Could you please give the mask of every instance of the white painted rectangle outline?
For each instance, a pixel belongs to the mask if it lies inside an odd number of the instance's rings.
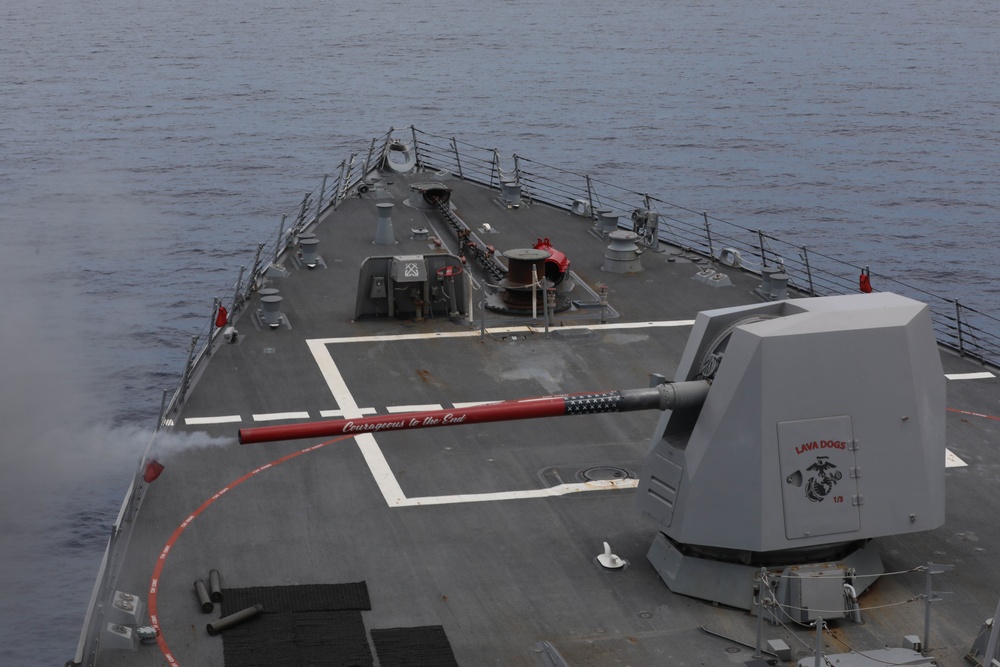
[[[549,497],[582,492],[634,488],[638,485],[638,480],[631,479],[558,485],[554,487],[504,492],[411,498],[406,497],[372,434],[363,433],[353,436],[388,505],[394,507],[449,504]],[[370,342],[392,342],[408,340],[432,340],[438,338],[466,338],[480,335],[479,331],[460,331],[414,334],[318,339],[310,339],[306,342],[345,420],[363,416],[326,345],[331,344]],[[560,327],[560,329],[632,329],[641,328],[691,326],[695,320],[637,322]],[[489,330],[493,332],[533,332],[530,327],[510,327]],[[401,406],[412,408],[421,406]]]

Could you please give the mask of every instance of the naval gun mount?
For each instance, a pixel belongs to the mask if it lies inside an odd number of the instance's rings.
[[[792,300],[699,312],[673,382],[652,388],[502,402],[470,408],[243,429],[238,433],[243,443],[576,414],[662,409],[636,493],[638,509],[658,527],[647,557],[671,591],[743,609],[754,609],[758,590],[764,616],[805,622],[859,615],[856,597],[885,571],[873,539],[934,529],[944,524],[945,394],[944,377],[927,305],[889,292]]]

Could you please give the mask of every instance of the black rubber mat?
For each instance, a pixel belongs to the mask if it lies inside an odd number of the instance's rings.
[[[225,589],[221,615],[227,615],[256,604],[264,605],[264,612],[222,633],[224,660],[225,667],[373,667],[374,661],[369,646],[361,611],[371,609],[365,582],[351,584]]]
[[[406,628],[376,629],[371,630],[371,635],[381,667],[458,667],[449,642],[442,626],[423,626]]]
[[[259,587],[223,589],[222,615],[228,615],[255,604],[263,604],[265,614],[310,611],[370,610],[371,606],[366,582],[354,583]]]
[[[266,614],[223,632],[224,664],[228,667],[372,667],[374,664],[360,611],[321,611]]]

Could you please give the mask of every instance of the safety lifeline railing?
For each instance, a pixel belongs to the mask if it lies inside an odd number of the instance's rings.
[[[156,428],[170,424],[170,418],[182,404],[199,365],[206,361],[222,328],[215,326],[218,307],[224,305],[233,316],[242,311],[278,259],[295,243],[296,236],[334,208],[386,159],[390,144],[397,139],[413,147],[419,167],[448,171],[459,178],[498,189],[505,179],[519,183],[523,198],[568,210],[581,203],[592,218],[600,209],[618,210],[627,218],[634,209],[646,209],[658,214],[657,239],[704,258],[718,259],[724,249],[739,253],[739,268],[758,274],[767,266],[781,267],[789,277],[789,285],[803,293],[820,296],[856,292],[859,277],[863,271],[877,288],[894,291],[928,302],[937,339],[945,347],[994,367],[1000,367],[1000,319],[891,277],[788,242],[760,230],[748,228],[650,195],[601,181],[586,174],[555,167],[514,154],[503,158],[496,148],[487,148],[410,128],[393,128],[344,160],[291,210],[282,216],[274,232],[257,247],[252,262],[240,268],[238,277],[215,301],[202,329],[192,336],[184,368],[177,387],[168,400],[166,392]],[[87,611],[74,663],[92,667],[96,661],[105,609],[112,596],[126,546],[145,491],[144,473],[148,462],[148,447],[113,527]]]
[[[789,277],[789,285],[801,293],[819,296],[857,292],[862,272],[875,288],[911,296],[928,304],[937,338],[940,344],[965,356],[995,367],[1000,366],[1000,319],[961,303],[958,299],[942,296],[868,267],[864,267],[818,252],[813,248],[788,242],[764,231],[750,228],[640,192],[605,182],[588,175],[534,161],[516,154],[504,159],[497,149],[477,146],[448,137],[408,128],[422,165],[428,169],[448,170],[460,178],[499,189],[501,181],[511,179],[520,184],[522,197],[568,210],[582,209],[594,219],[602,208],[620,212],[623,219],[620,223],[630,227],[632,210],[645,209],[658,214],[657,239],[702,257],[717,260],[724,249],[735,251],[740,268],[759,275],[765,267],[780,267]]]

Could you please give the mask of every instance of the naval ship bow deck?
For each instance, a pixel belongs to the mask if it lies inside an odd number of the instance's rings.
[[[349,609],[325,609],[314,621],[329,630],[313,649],[317,664],[443,664],[478,665],[738,664],[750,660],[754,649],[704,633],[703,627],[743,641],[753,641],[755,621],[750,614],[670,593],[645,557],[655,530],[635,509],[634,488],[659,412],[567,417],[239,446],[236,428],[332,418],[401,413],[517,398],[648,386],[651,372],[672,378],[697,311],[759,302],[759,277],[665,244],[641,252],[641,273],[605,271],[609,242],[590,217],[525,198],[514,208],[497,189],[433,170],[381,171],[298,232],[315,235],[315,269],[293,244],[257,287],[278,290],[279,323],[269,327],[260,289],[234,315],[235,343],[217,335],[209,363],[199,365],[154,454],[166,468],[147,488],[116,588],[142,592],[160,630],[159,648],[101,652],[100,665],[173,664],[185,665],[298,664],[301,626],[244,624],[271,652],[255,656],[207,634],[204,625],[219,616],[200,612],[191,583],[218,568],[226,591],[256,587],[300,587],[286,592],[307,597],[324,586],[363,583],[368,597]],[[459,241],[441,208],[413,203],[414,185],[430,183],[451,189],[449,210],[496,252],[529,248],[545,237],[570,260],[576,287],[569,295],[569,310],[536,316],[480,310],[479,305],[499,279],[474,261],[441,260],[472,278],[471,299],[450,303],[446,271],[416,318],[407,283],[373,284],[369,276],[358,282],[367,257],[461,256]],[[895,604],[923,591],[924,577],[911,569],[932,557],[959,560],[971,571],[984,556],[963,543],[938,557],[942,545],[973,534],[988,554],[998,545],[987,529],[990,519],[961,473],[950,473],[948,501],[963,509],[947,529],[889,539],[883,551],[887,568],[911,573],[882,580],[865,604]],[[868,649],[922,628],[923,607],[913,603],[835,630],[835,639]],[[968,605],[949,605],[947,621],[934,625],[934,645],[962,644],[993,607],[996,582],[991,580]],[[994,430],[977,422],[971,429],[950,415],[963,439],[953,447],[996,472],[996,455],[985,446]],[[356,316],[365,296],[380,289],[397,290],[402,313]],[[769,627],[767,636],[785,636],[797,656],[808,656],[809,629]],[[394,242],[377,244],[379,204],[390,203]],[[596,561],[606,541],[627,567],[609,571]],[[722,270],[733,284],[721,287],[694,277],[708,265]],[[989,413],[988,401],[971,392],[962,397],[965,410]],[[971,364],[945,353],[946,372],[969,372]],[[170,434],[208,433],[176,439],[205,445],[170,449]],[[419,646],[429,647],[426,662],[404,662]],[[598,304],[604,284],[609,307]]]

